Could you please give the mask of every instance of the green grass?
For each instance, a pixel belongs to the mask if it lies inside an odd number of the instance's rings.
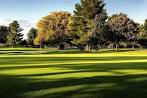
[[[3,98],[147,98],[147,50],[143,50],[131,51],[122,50],[119,52],[114,52],[111,50],[102,50],[98,53],[81,53],[77,50],[70,50],[62,51],[49,49],[45,49],[41,51],[38,49],[26,49],[22,48],[12,49],[7,49],[3,48],[5,49],[0,49],[0,97]]]

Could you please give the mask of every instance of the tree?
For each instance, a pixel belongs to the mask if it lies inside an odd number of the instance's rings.
[[[39,44],[39,45],[43,44],[47,44],[49,45],[56,46],[54,45],[60,46],[60,50],[62,47],[62,49],[64,48],[64,44],[68,44],[66,43],[69,42],[70,38],[70,33],[71,29],[70,25],[72,21],[71,20],[72,17],[70,13],[61,11],[62,12],[55,12],[51,13],[47,16],[44,17],[39,21],[37,27],[38,25],[38,34],[35,40],[35,44]]]
[[[19,44],[22,46],[27,46],[28,44],[26,39],[23,39]]]
[[[143,28],[147,33],[147,19],[146,18]]]
[[[108,22],[109,28],[110,26],[112,36],[110,40],[115,43],[116,47],[116,51],[118,51],[118,47],[120,42],[134,42],[136,41],[139,28],[139,25],[129,18],[128,18],[126,14],[121,13],[119,14],[115,14],[110,17],[109,16]]]
[[[95,45],[99,44],[100,41],[102,37],[101,35],[102,35],[104,28],[102,31],[102,28],[106,27],[104,26],[107,18],[106,10],[104,8],[105,4],[104,4],[103,0],[81,0],[81,3],[80,4],[76,4],[75,7],[73,21],[73,30],[74,34],[76,37],[75,41],[72,41],[76,44],[86,45],[86,43],[88,47],[89,46],[95,44]],[[90,50],[90,47],[87,49]],[[94,40],[96,41],[93,41]]]
[[[27,41],[28,44],[33,46],[34,45],[34,41],[37,35],[38,30],[34,28],[31,28],[28,34],[27,35],[28,38]]]
[[[13,21],[13,22],[9,24],[9,32],[7,36],[7,41],[8,45],[12,45],[12,47],[15,47],[13,46],[18,44],[22,41],[23,37],[23,34],[20,32],[24,29],[21,29],[19,23],[17,21]]]
[[[8,28],[7,26],[0,26],[0,43],[6,43],[7,40]]]
[[[146,19],[143,25],[140,26],[140,31],[138,37],[139,37],[138,40],[139,42],[138,43],[143,46],[147,46],[147,19]]]

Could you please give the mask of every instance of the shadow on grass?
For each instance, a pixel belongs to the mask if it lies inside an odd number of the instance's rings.
[[[79,62],[83,63],[86,62],[88,63],[88,61],[94,62],[98,62],[101,61],[105,63],[105,61],[107,62],[108,60],[111,64],[111,61],[115,61],[117,62],[125,60],[126,61],[132,60],[132,62],[138,60],[147,60],[147,56],[124,56],[108,57],[36,57],[38,56],[34,57],[18,57],[20,56],[16,57],[10,56],[11,57],[7,56],[9,57],[0,57],[0,62],[1,66],[6,67],[8,67],[3,65],[14,65],[11,67],[14,67],[16,65],[23,65],[21,64],[25,65],[24,67],[28,66],[32,64],[32,65],[36,64],[37,66],[37,64],[48,65],[52,65],[54,63],[61,63],[62,66],[62,64],[64,65],[63,63],[68,64]],[[107,65],[109,65],[108,63]]]
[[[91,64],[93,63],[82,64],[84,63],[78,64],[58,64],[52,65],[52,60],[53,61],[64,62],[71,61],[75,62],[80,61],[91,61],[95,60],[99,61],[126,60],[139,60],[146,59],[147,57],[111,57],[99,58],[95,57],[81,58],[55,58],[39,57],[34,58],[30,57],[24,58],[15,57],[11,58],[12,57],[8,57],[4,58],[0,58],[1,68],[0,66],[0,71],[5,71],[5,70],[9,71],[17,69],[27,69],[34,68],[31,70],[35,70],[37,68],[61,68],[65,69],[74,70],[75,71],[60,72],[38,73],[23,75],[14,75],[0,74],[0,97],[3,98],[147,98],[147,74],[134,74],[130,75],[115,71],[113,70],[141,70],[146,71],[147,69],[147,62],[137,62],[126,63],[128,62],[120,63],[97,63]],[[83,75],[84,75],[84,72],[88,73],[92,72],[96,73],[97,72],[110,72],[115,74],[116,75],[95,76],[83,77],[79,78],[73,77],[72,76],[68,78],[56,78],[56,76],[61,75],[67,75],[79,73]],[[48,76],[46,77],[54,76],[55,78],[56,79],[46,78],[42,79],[41,76]],[[41,62],[49,63],[47,64],[51,63],[50,65],[37,65],[37,63],[43,63]],[[27,64],[25,65],[27,66],[15,66],[15,64]],[[1,66],[4,65],[5,64],[11,64],[12,66]],[[36,63],[36,65],[26,65],[29,64],[31,63]],[[7,60],[10,62],[2,62],[5,61]],[[35,77],[39,77],[40,78],[35,78]]]
[[[0,75],[0,92],[1,98],[147,98],[147,75],[138,75],[118,76],[100,76],[81,78],[70,78],[60,79],[56,81],[47,81],[47,79],[43,81],[33,80],[33,79],[17,77],[13,76],[5,75]],[[71,88],[76,86],[80,86],[78,88],[74,89]],[[64,87],[69,89],[70,90],[65,90]],[[28,94],[26,93],[30,93],[30,95]],[[38,92],[39,90],[40,92],[40,93]],[[59,89],[62,88],[64,89]]]

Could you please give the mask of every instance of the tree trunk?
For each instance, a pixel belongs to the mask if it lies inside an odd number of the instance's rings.
[[[139,49],[141,49],[141,45],[139,44],[138,43]]]
[[[80,49],[83,53],[84,49],[84,46],[82,45],[81,44]]]
[[[132,46],[132,50],[136,49],[135,48],[134,43]]]
[[[86,45],[86,51],[88,51],[88,45]]]
[[[86,45],[86,51],[89,52],[91,51],[91,46],[90,45]]]
[[[12,43],[12,48],[14,48],[13,44]]]
[[[116,48],[115,51],[118,52],[118,44],[116,44]]]
[[[42,44],[40,42],[40,50],[42,50]]]
[[[64,50],[65,47],[64,44],[61,44],[59,47],[60,50]]]
[[[88,50],[90,53],[91,49],[91,45],[90,44]]]
[[[45,49],[47,49],[47,45],[45,45]]]
[[[96,49],[96,51],[99,52],[99,46],[97,44]]]
[[[142,45],[138,44],[139,48],[139,49],[143,49],[144,47]]]

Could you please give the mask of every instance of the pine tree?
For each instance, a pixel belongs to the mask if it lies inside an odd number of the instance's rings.
[[[98,40],[101,40],[102,37],[99,37],[103,34],[101,34],[103,30],[101,30],[101,29],[106,26],[104,26],[107,18],[106,10],[104,9],[105,3],[104,4],[103,0],[81,0],[81,3],[80,4],[76,4],[75,7],[73,22],[73,30],[75,37],[76,35],[76,40],[72,42],[74,42],[74,44],[80,44],[84,45],[88,44],[90,45],[94,44],[96,45],[98,44]],[[92,40],[95,40],[95,43],[93,43],[94,41]]]
[[[7,36],[7,43],[8,45],[12,45],[12,47],[15,45],[19,44],[22,40],[23,38],[23,34],[21,33],[22,29],[20,27],[19,23],[17,21],[13,21],[13,22],[9,24],[9,32]]]

